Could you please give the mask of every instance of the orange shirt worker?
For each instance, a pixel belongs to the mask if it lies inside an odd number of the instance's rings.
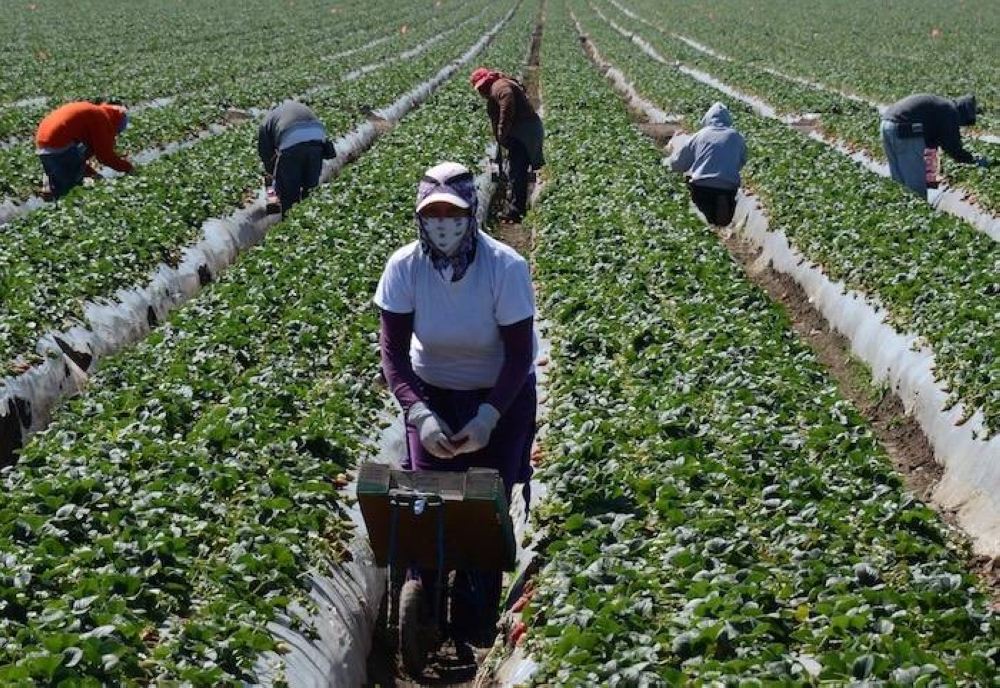
[[[120,172],[132,173],[134,168],[130,162],[115,151],[116,138],[128,125],[128,111],[124,106],[109,104],[95,104],[88,102],[72,102],[59,107],[48,114],[39,125],[36,136],[37,152],[46,175],[54,198],[60,198],[82,182],[84,176],[96,176],[96,172],[87,161],[94,156],[100,163]]]

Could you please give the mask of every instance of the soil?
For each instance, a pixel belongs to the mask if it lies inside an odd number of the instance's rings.
[[[16,452],[23,446],[22,427],[22,419],[17,403],[10,405],[8,412],[0,416],[0,468],[13,465],[17,462]]]
[[[640,122],[637,125],[642,133],[654,141],[661,148],[667,145],[676,133],[682,129],[680,123],[656,123]]]
[[[530,257],[532,246],[532,233],[531,228],[519,223],[498,223],[491,233],[493,237],[517,250],[520,254],[526,258]]]
[[[417,688],[421,686],[447,686],[451,688],[472,688],[476,686],[494,686],[493,682],[477,682],[479,663],[485,655],[485,651],[474,652],[464,647],[459,651],[451,641],[447,642],[434,656],[419,678],[407,677],[402,667],[391,659],[392,647],[377,634],[369,657],[366,688]]]
[[[529,101],[535,110],[539,110],[541,105],[539,72],[540,68],[540,49],[545,20],[544,0],[540,6],[538,15],[532,33],[527,64],[523,70],[524,82]]]
[[[93,357],[90,353],[78,351],[74,349],[59,336],[54,337],[56,343],[64,354],[72,360],[75,365],[85,372],[88,371],[93,361]]]

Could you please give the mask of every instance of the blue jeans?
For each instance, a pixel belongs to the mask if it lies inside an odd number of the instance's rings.
[[[899,135],[898,124],[894,122],[882,121],[881,126],[881,134],[884,150],[889,163],[891,178],[909,188],[913,193],[926,200],[927,192],[924,156],[925,142],[922,135],[904,138]]]
[[[307,141],[292,146],[279,152],[274,173],[275,190],[281,202],[282,214],[286,213],[296,203],[306,198],[311,190],[318,185],[322,169],[323,155],[323,145],[321,141]]]
[[[86,163],[90,156],[90,149],[84,143],[77,143],[57,153],[50,153],[38,154],[44,171],[49,181],[50,189],[55,199],[63,197],[73,188],[81,184],[85,175]]]

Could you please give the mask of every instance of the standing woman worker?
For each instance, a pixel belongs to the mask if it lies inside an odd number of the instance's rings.
[[[490,467],[500,471],[509,501],[515,483],[528,481],[531,474],[529,455],[535,431],[536,387],[533,363],[536,346],[534,336],[534,295],[527,261],[508,246],[479,231],[476,217],[478,202],[473,175],[459,163],[445,162],[430,168],[418,185],[416,216],[418,239],[396,251],[390,258],[378,284],[374,301],[381,310],[381,356],[385,376],[406,417],[408,456],[406,468],[417,470],[464,471],[471,467]],[[498,605],[500,593],[499,571],[484,584],[492,613]]]
[[[471,82],[474,88],[487,102],[487,109],[495,139],[499,145],[507,150],[510,174],[510,188],[508,208],[497,217],[501,222],[520,222],[527,210],[529,173],[531,169],[540,170],[545,164],[543,151],[544,129],[540,118],[532,106],[523,86],[516,80],[499,72],[482,67],[472,71]]]

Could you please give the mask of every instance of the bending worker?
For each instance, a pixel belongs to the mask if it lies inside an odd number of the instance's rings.
[[[323,159],[335,157],[336,153],[332,142],[328,140],[326,130],[311,109],[301,102],[289,99],[279,104],[270,111],[258,130],[258,152],[267,176],[268,183],[273,182],[284,214],[296,203],[306,198],[319,183]]]
[[[126,158],[119,156],[115,149],[116,137],[128,126],[128,111],[124,106],[112,104],[96,104],[84,101],[65,104],[46,115],[39,125],[36,135],[37,152],[49,183],[49,187],[54,198],[58,199],[64,196],[73,188],[81,184],[85,176],[97,177],[97,173],[88,161],[93,156],[102,164],[123,173],[133,173],[134,167]]]
[[[741,183],[740,171],[746,163],[747,156],[745,140],[742,135],[732,128],[732,117],[724,104],[716,102],[708,110],[701,120],[702,128],[681,144],[676,136],[671,141],[671,148],[674,152],[667,162],[672,171],[686,173],[692,201],[712,225],[727,226],[732,220],[735,212],[737,191]]]
[[[418,239],[397,250],[388,261],[377,287],[375,302],[381,310],[381,354],[384,373],[391,390],[405,411],[408,448],[404,469],[466,472],[469,467],[487,467],[499,470],[509,500],[515,483],[526,483],[531,476],[530,451],[535,432],[536,400],[534,318],[534,295],[527,262],[515,250],[479,231],[476,217],[478,202],[473,175],[459,163],[446,162],[429,169],[419,184],[416,208]],[[457,623],[457,636],[472,641],[493,635],[501,591],[501,572],[480,572],[476,605],[459,605],[463,611],[478,605],[481,614]],[[424,572],[420,579],[426,591],[435,581]]]
[[[544,131],[541,120],[530,103],[523,87],[518,81],[499,72],[481,67],[473,71],[470,79],[474,89],[486,100],[493,133],[498,144],[507,150],[511,185],[508,206],[498,219],[504,222],[519,222],[527,211],[527,189],[530,169],[540,170],[544,165],[543,147]]]
[[[922,198],[926,198],[927,190],[924,148],[940,148],[956,162],[989,167],[987,158],[974,156],[962,147],[960,127],[974,125],[976,121],[976,101],[974,96],[968,95],[953,100],[928,94],[914,94],[887,107],[881,116],[881,134],[884,150],[889,163],[891,178],[905,186]]]

